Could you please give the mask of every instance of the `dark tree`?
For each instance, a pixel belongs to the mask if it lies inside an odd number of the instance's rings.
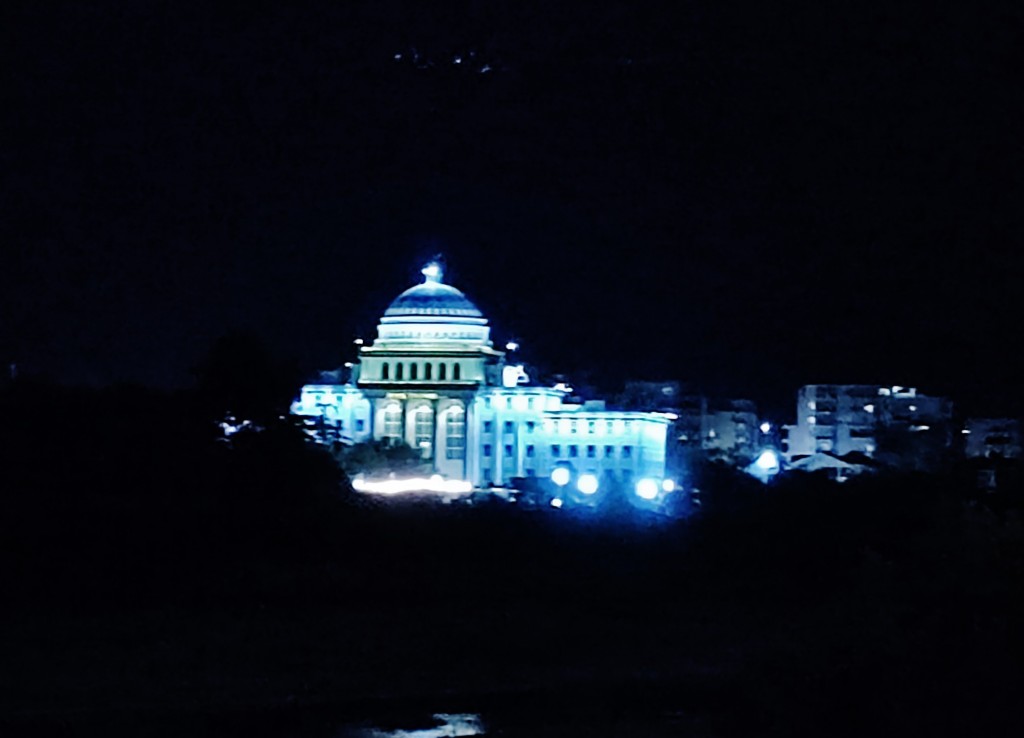
[[[273,424],[288,414],[291,402],[298,394],[301,384],[301,377],[297,367],[274,356],[258,338],[243,332],[232,332],[218,339],[208,355],[196,369],[198,399],[203,413],[218,420],[227,415],[261,425]]]

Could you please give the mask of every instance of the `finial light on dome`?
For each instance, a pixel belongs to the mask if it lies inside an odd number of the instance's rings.
[[[425,277],[427,283],[441,283],[443,276],[443,271],[440,265],[437,261],[431,261],[420,271]]]

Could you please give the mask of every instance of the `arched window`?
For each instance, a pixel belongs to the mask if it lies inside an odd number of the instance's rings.
[[[410,363],[410,380],[417,380],[418,376],[418,364],[414,363]]]
[[[456,381],[460,380],[461,377],[460,364],[457,362],[453,364],[453,380]]]
[[[462,408],[453,407],[446,414],[446,459],[465,459],[465,413]]]
[[[446,374],[447,364],[441,363],[439,367],[438,377],[439,381],[445,381],[447,377],[446,378]]]
[[[382,364],[381,375],[382,380],[389,380],[389,365],[387,361]]]
[[[399,381],[403,380],[403,371],[404,365],[400,362],[396,364],[395,379]]]
[[[385,408],[383,415],[383,426],[382,439],[388,442],[395,444],[399,443],[402,439],[401,426],[401,419],[402,413],[400,405],[396,404],[391,404]]]
[[[432,378],[432,364],[428,362],[424,366],[424,380],[430,381]]]
[[[415,445],[421,451],[423,458],[430,458],[433,444],[434,421],[432,408],[428,407],[421,407],[416,411],[415,420]]]

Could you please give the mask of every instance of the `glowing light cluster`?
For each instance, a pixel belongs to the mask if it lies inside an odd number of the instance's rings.
[[[638,481],[636,485],[636,493],[640,498],[648,501],[653,500],[658,496],[659,486],[655,479],[645,478]]]
[[[760,470],[767,472],[779,469],[779,458],[776,452],[770,449],[765,449],[758,457],[755,462],[755,466]]]
[[[569,469],[562,467],[558,467],[551,472],[551,480],[556,484],[560,486],[565,486],[570,480],[571,475]]]
[[[592,474],[582,474],[577,481],[577,487],[580,492],[585,495],[591,495],[597,492],[599,485],[597,477]]]
[[[469,481],[455,480],[445,480],[439,475],[434,475],[428,478],[418,477],[402,479],[390,479],[375,481],[370,481],[357,477],[352,482],[353,488],[357,491],[366,493],[390,495],[408,493],[427,492],[447,494],[465,494],[472,491],[472,485]]]

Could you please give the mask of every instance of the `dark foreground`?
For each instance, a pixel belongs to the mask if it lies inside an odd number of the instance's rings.
[[[629,732],[697,735],[798,734],[860,735],[884,728],[947,735],[1008,733],[1021,685],[1021,609],[1015,590],[1020,556],[1020,526],[987,513],[962,511],[945,522],[956,527],[887,555],[862,542],[845,562],[836,559],[839,543],[817,554],[804,541],[772,542],[753,532],[758,520],[723,523],[717,540],[693,525],[640,520],[613,526],[506,510],[458,510],[410,507],[351,511],[332,559],[280,558],[271,539],[264,550],[237,551],[202,571],[202,562],[117,561],[118,575],[89,571],[89,554],[55,550],[49,592],[22,593],[3,616],[5,676],[1,701],[5,735],[14,730],[125,732],[156,734],[338,735],[342,726],[447,712],[484,714],[492,734],[543,734],[542,726],[602,736]],[[810,534],[823,543],[829,532]]]
[[[330,736],[357,735],[453,735],[455,729],[428,729],[435,713],[474,715],[488,735],[1016,735],[1024,676],[1024,608],[1020,594],[1024,563],[1024,536],[1015,505],[973,500],[952,477],[902,477],[832,485],[817,479],[765,487],[717,471],[706,480],[704,512],[691,520],[670,520],[611,503],[597,515],[520,510],[505,504],[458,508],[418,503],[373,505],[347,494],[334,466],[289,433],[239,440],[230,447],[192,433],[187,422],[137,435],[129,422],[89,434],[70,447],[18,442],[26,432],[44,433],[29,417],[3,440],[18,451],[3,468],[2,649],[0,656],[0,735]]]

